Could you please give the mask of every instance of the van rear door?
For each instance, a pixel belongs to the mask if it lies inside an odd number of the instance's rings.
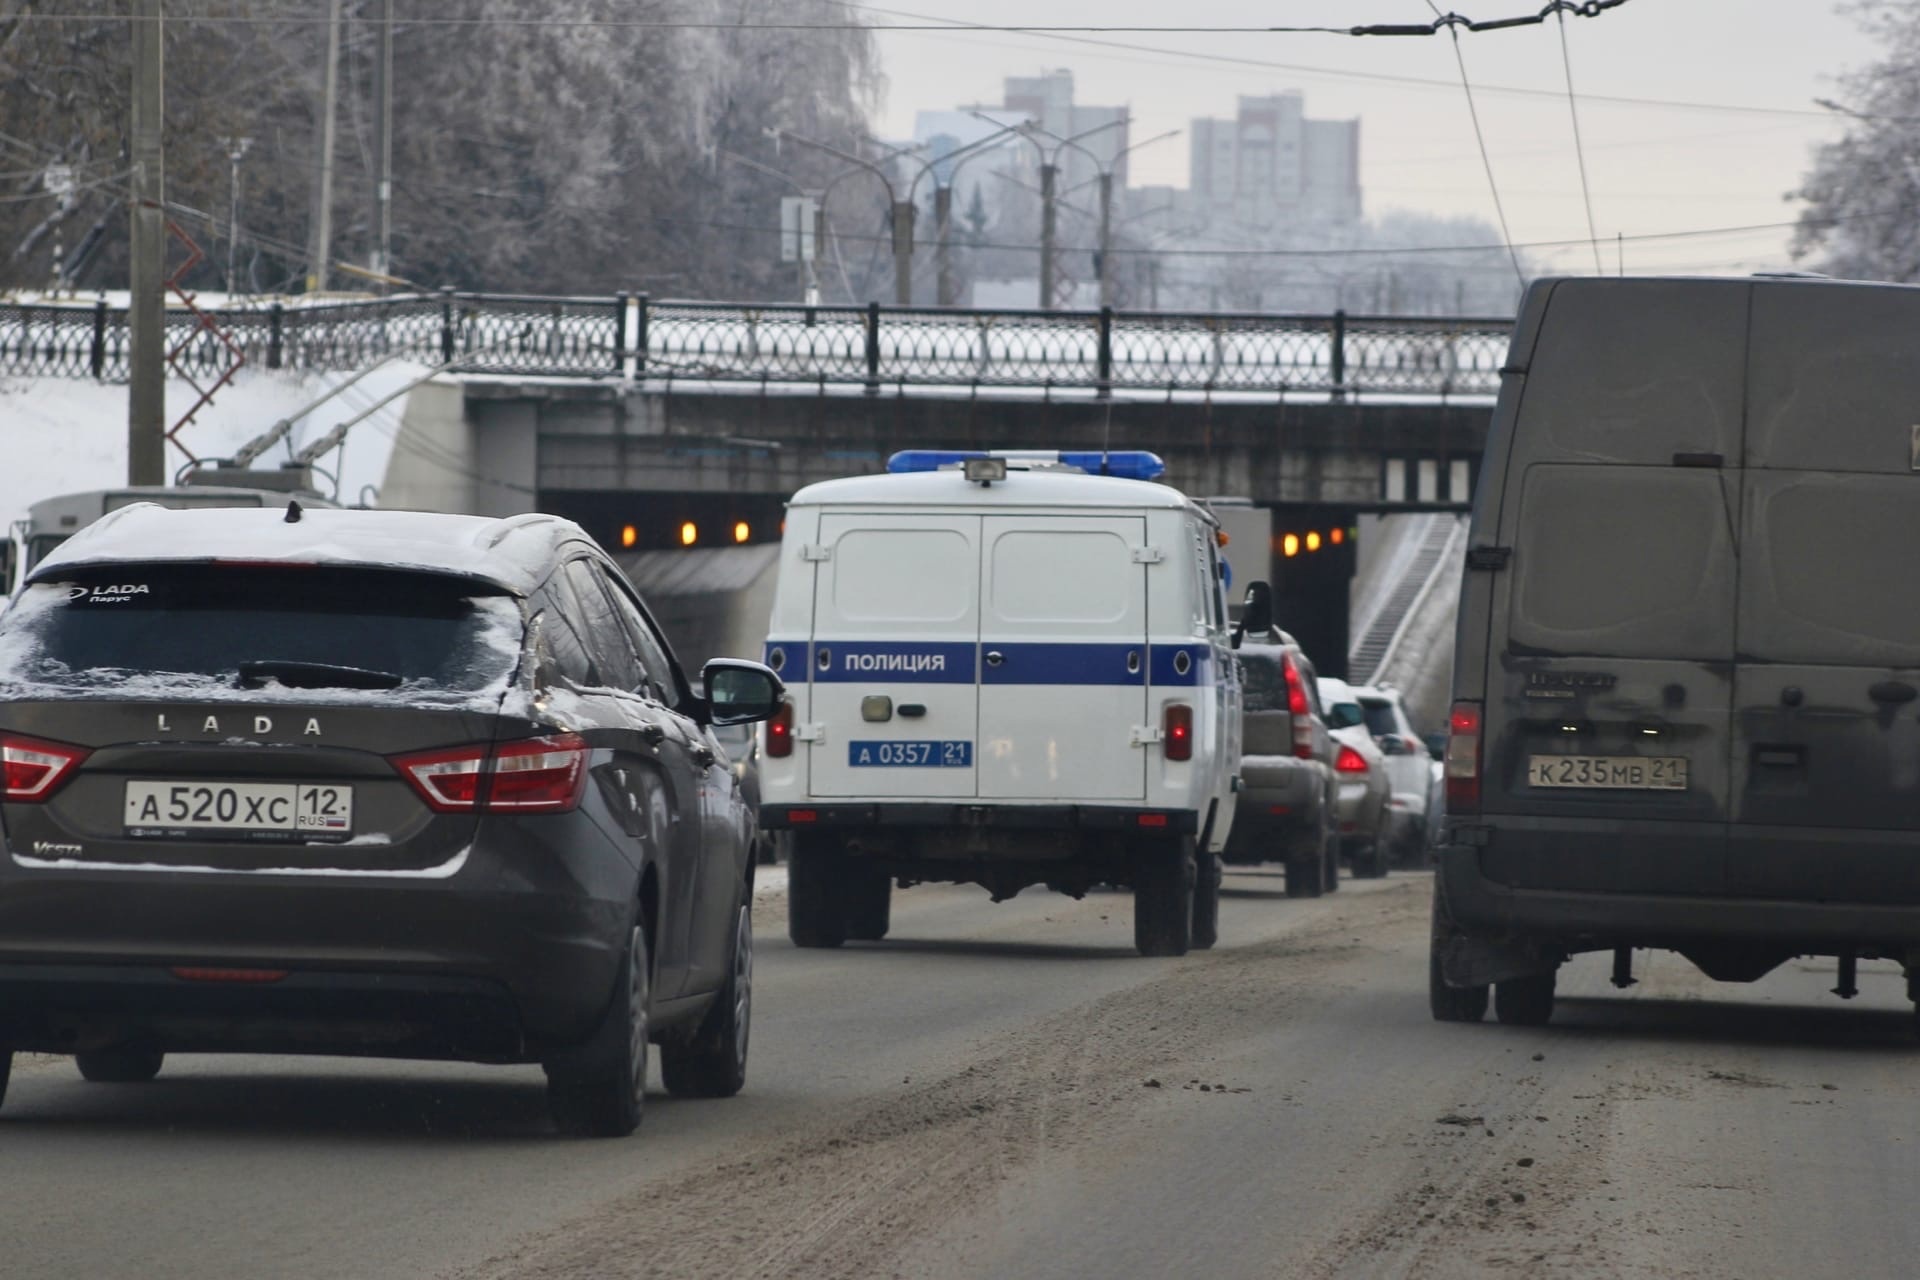
[[[881,513],[821,515],[819,539],[823,560],[815,577],[814,623],[808,673],[811,684],[811,719],[825,735],[810,751],[810,794],[823,797],[958,798],[976,795],[977,654],[979,631],[979,517]]]
[[[1145,518],[1137,517],[992,516],[983,518],[980,719],[980,797],[1013,799],[1145,800],[1146,754],[1132,742],[1132,730],[1147,723],[1147,564],[1134,553],[1145,545]]]
[[[1549,889],[1716,894],[1724,886],[1734,606],[1748,286],[1743,282],[1575,281],[1556,286],[1538,331],[1496,495],[1498,530],[1476,529],[1476,542],[1510,548],[1505,568],[1493,570],[1483,721],[1482,809],[1507,827],[1552,832],[1539,840],[1492,842],[1482,855],[1485,873],[1510,885]],[[1551,855],[1518,853],[1515,845],[1551,848]]]
[[[1739,605],[1733,755],[1735,803],[1729,874],[1734,892],[1761,896],[1856,901],[1920,901],[1920,640],[1920,596],[1911,567],[1920,536],[1920,368],[1911,355],[1920,338],[1920,290],[1778,281],[1757,287],[1753,312],[1750,409]]]

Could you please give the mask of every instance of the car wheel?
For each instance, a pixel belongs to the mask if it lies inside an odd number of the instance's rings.
[[[1223,871],[1222,859],[1218,854],[1202,853],[1197,856],[1192,912],[1191,947],[1197,950],[1208,950],[1216,945],[1218,937],[1219,902]]]
[[[550,1110],[558,1128],[571,1136],[622,1137],[634,1132],[642,1118],[646,1082],[650,1015],[650,966],[644,925],[636,923],[631,927],[621,962],[622,977],[597,1028],[584,1045],[551,1059],[546,1066]]]
[[[1327,853],[1324,863],[1324,874],[1323,891],[1327,893],[1337,892],[1341,882],[1341,870],[1346,843],[1344,837],[1335,835],[1329,838]]]
[[[850,862],[845,872],[845,936],[850,939],[872,941],[883,939],[890,929],[890,905],[893,886],[892,878],[876,867]]]
[[[1464,987],[1451,986],[1445,981],[1442,960],[1447,941],[1454,935],[1444,918],[1444,905],[1436,882],[1430,945],[1429,1005],[1433,1020],[1445,1022],[1480,1022],[1489,1004],[1489,988],[1486,984]]]
[[[1321,841],[1306,849],[1292,849],[1284,864],[1286,893],[1289,898],[1314,898],[1324,892],[1326,880],[1325,866],[1329,856],[1327,840],[1323,836]]]
[[[1535,975],[1498,982],[1494,986],[1493,1000],[1496,1019],[1503,1024],[1523,1026],[1538,1026],[1546,1024],[1550,1019],[1554,1005],[1557,976],[1553,971],[1542,975]]]
[[[4,1103],[10,1079],[13,1055],[13,1050],[5,1048],[0,1048],[0,1105]]]
[[[75,1055],[77,1068],[86,1081],[100,1083],[143,1083],[153,1080],[160,1072],[164,1059],[163,1051],[142,1046],[116,1045],[109,1048],[80,1052]]]
[[[1382,878],[1388,874],[1391,854],[1379,839],[1375,838],[1358,844],[1352,858],[1353,875],[1357,878]]]
[[[818,833],[795,833],[790,850],[789,879],[789,935],[795,946],[803,948],[832,948],[841,946],[848,936],[844,887],[844,856],[836,845]]]
[[[745,1084],[751,1014],[753,952],[750,896],[737,910],[730,973],[698,1027],[688,1035],[671,1037],[661,1044],[662,1075],[667,1089],[677,1096],[718,1098],[735,1096]]]
[[[1183,836],[1173,841],[1147,841],[1136,849],[1133,877],[1134,915],[1136,949],[1144,956],[1185,956],[1192,944],[1196,868],[1193,838]]]

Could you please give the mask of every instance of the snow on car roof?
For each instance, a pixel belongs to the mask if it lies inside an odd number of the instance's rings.
[[[1192,508],[1210,521],[1214,518],[1196,506],[1182,492],[1160,483],[1053,470],[1011,470],[1006,480],[986,485],[967,481],[959,468],[926,472],[856,476],[811,484],[794,495],[789,506],[836,505],[862,505],[1060,507]]]
[[[428,512],[303,508],[299,521],[287,522],[287,507],[175,510],[143,502],[111,513],[67,540],[34,570],[28,581],[47,581],[78,567],[118,564],[188,563],[233,560],[268,563],[356,565],[437,572],[481,580],[524,596],[543,581],[561,543],[588,536],[573,522],[537,513],[500,519]]]

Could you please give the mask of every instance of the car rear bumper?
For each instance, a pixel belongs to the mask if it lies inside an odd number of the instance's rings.
[[[1813,953],[1862,947],[1893,955],[1920,950],[1920,903],[1835,900],[1831,897],[1729,892],[1723,879],[1716,893],[1677,892],[1655,880],[1617,880],[1613,887],[1546,887],[1513,883],[1488,875],[1488,846],[1445,837],[1435,847],[1438,883],[1451,923],[1463,931],[1494,937],[1605,945],[1678,946],[1691,942],[1719,941],[1787,944]],[[1507,868],[1517,862],[1510,853],[1500,861]]]
[[[576,1041],[588,1033],[608,999],[631,912],[632,872],[585,813],[487,824],[459,868],[445,879],[258,875],[152,870],[0,866],[0,1035],[18,1047],[54,1050],[132,1035],[152,1037],[164,1046],[493,1058],[534,1057],[542,1046]],[[285,971],[286,977],[264,983],[180,978],[179,968]]]

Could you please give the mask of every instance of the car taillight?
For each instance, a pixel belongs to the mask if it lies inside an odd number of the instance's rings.
[[[1313,736],[1310,704],[1302,677],[1292,656],[1288,654],[1282,658],[1282,667],[1287,689],[1288,709],[1290,714],[1294,757],[1304,759],[1313,759]]]
[[[561,734],[500,744],[475,744],[393,757],[389,760],[435,813],[511,812],[564,812],[576,808],[584,791],[589,747],[577,734]]]
[[[39,803],[45,801],[67,780],[90,753],[89,749],[14,735],[0,735],[0,761],[4,766],[4,800],[13,803]]]
[[[495,751],[484,805],[488,812],[565,812],[576,808],[584,791],[589,750],[585,740],[574,734],[562,734],[498,745]]]
[[[1335,763],[1336,771],[1342,773],[1365,773],[1368,769],[1368,763],[1363,755],[1350,746],[1341,745]]]
[[[1449,733],[1444,762],[1446,802],[1449,813],[1456,814],[1478,813],[1481,799],[1482,729],[1482,707],[1478,702],[1463,702],[1454,703],[1449,720]]]
[[[782,701],[767,724],[766,754],[771,758],[789,758],[793,749],[794,707],[792,701]]]
[[[1189,761],[1193,752],[1193,708],[1187,703],[1169,703],[1165,706],[1163,718],[1163,747],[1165,758],[1171,761]]]

